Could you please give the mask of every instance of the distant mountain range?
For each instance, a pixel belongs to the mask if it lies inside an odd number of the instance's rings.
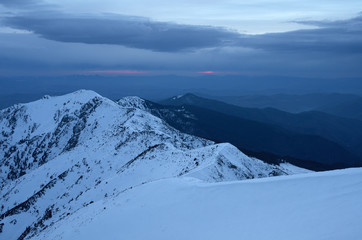
[[[362,97],[359,97],[359,98],[346,101],[339,103],[326,105],[318,109],[321,111],[339,116],[340,116],[357,119],[362,120]]]
[[[284,157],[291,158],[324,164],[337,166],[346,164],[349,166],[360,166],[362,157],[362,121],[337,116],[315,111],[305,112],[298,114],[294,114],[270,108],[260,109],[244,108],[214,100],[199,97],[193,94],[186,94],[159,102],[165,106],[172,106],[180,109],[172,111],[178,111],[182,108],[194,115],[194,119],[188,119],[178,122],[197,122],[198,125],[191,130],[173,123],[169,120],[170,124],[182,129],[187,132],[195,131],[194,134],[216,140],[229,141],[240,148],[249,151],[260,153],[269,153]],[[255,135],[261,137],[255,140]],[[296,160],[290,160],[297,164]],[[263,142],[259,139],[266,139]]]
[[[140,74],[136,76],[123,75],[88,75],[81,74],[77,75],[51,76],[0,76],[0,84],[1,88],[0,95],[0,109],[11,106],[16,103],[34,101],[47,94],[60,95],[75,91],[83,88],[93,90],[110,99],[115,100],[121,97],[135,95],[147,99],[158,101],[174,95],[184,94],[190,92],[210,98],[218,96],[226,96],[226,98],[217,99],[225,102],[246,107],[271,107],[286,111],[300,112],[310,110],[317,110],[316,107],[331,103],[341,103],[356,96],[362,97],[362,83],[361,78],[324,79],[318,78],[304,78],[281,76],[272,76],[204,75],[200,74],[196,76],[156,75]],[[251,105],[241,105],[246,103]]]
[[[358,95],[335,93],[316,93],[312,94],[306,94],[302,95],[294,94],[284,94],[262,95],[225,96],[210,96],[209,98],[218,100],[227,103],[242,107],[253,108],[273,108],[284,111],[294,113],[298,113],[308,111],[325,111],[339,115],[338,112],[333,110],[333,108],[341,105],[345,106],[352,105],[346,109],[350,109],[351,115],[362,112],[361,105],[353,107],[352,104],[357,101],[361,101],[362,97]],[[341,112],[340,116],[351,117]],[[207,95],[204,96],[208,98]]]

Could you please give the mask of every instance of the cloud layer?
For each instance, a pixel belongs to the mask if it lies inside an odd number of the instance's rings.
[[[362,54],[362,16],[361,16],[347,20],[341,21],[305,21],[300,23],[317,26],[319,28],[315,29],[302,30],[280,33],[276,33],[250,36],[244,39],[240,44],[247,47],[262,49],[270,51],[289,52],[320,52],[346,54]]]
[[[41,3],[40,1],[36,0],[1,0],[0,5],[2,5],[8,7],[22,8],[26,8],[32,5],[35,5]]]
[[[171,52],[194,49],[221,46],[233,44],[238,38],[240,34],[221,28],[202,26],[181,25],[177,24],[152,21],[145,18],[124,16],[120,16],[80,17],[69,17],[59,14],[55,16],[47,14],[39,17],[33,15],[8,17],[4,19],[5,24],[10,27],[31,31],[47,39],[64,42],[70,42],[92,44],[109,44],[120,45],[133,48],[147,49],[157,51]]]
[[[360,64],[362,60],[362,16],[340,21],[299,21],[298,23],[315,26],[315,29],[254,35],[249,35],[219,27],[178,24],[170,22],[154,21],[148,18],[111,14],[96,15],[66,14],[56,9],[43,6],[38,12],[14,10],[9,14],[0,18],[2,26],[30,31],[26,34],[0,34],[0,73],[10,71],[16,73],[29,70],[46,71],[52,70],[61,71],[102,71],[124,69],[145,71],[184,72],[214,72],[243,73],[271,75],[316,76],[362,76]],[[4,0],[3,5],[16,4],[20,7],[26,0],[17,0],[12,2]],[[35,0],[28,3],[36,3]]]
[[[9,27],[31,31],[44,38],[56,41],[91,44],[104,44],[121,45],[126,47],[144,49],[162,52],[175,52],[187,50],[195,50],[205,48],[232,46],[283,52],[321,52],[347,54],[362,53],[362,16],[342,21],[305,21],[300,23],[317,26],[317,29],[300,30],[288,32],[253,35],[242,34],[223,28],[208,26],[183,25],[174,23],[153,21],[146,18],[117,15],[83,16],[67,16],[57,12],[52,13],[19,15],[4,18],[3,22]]]

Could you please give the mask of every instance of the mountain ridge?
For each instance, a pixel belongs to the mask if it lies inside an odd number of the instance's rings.
[[[259,109],[241,107],[210,99],[203,98],[192,94],[186,94],[179,98],[173,97],[159,103],[166,105],[179,106],[192,105],[190,106],[199,107],[219,112],[225,114],[241,118],[277,126],[296,133],[303,134],[320,136],[326,139],[334,142],[346,149],[353,155],[357,156],[359,158],[359,162],[362,162],[362,153],[360,149],[360,144],[362,141],[362,121],[355,119],[344,118],[317,111],[304,112],[297,114],[290,113],[271,108]]]
[[[327,139],[317,136],[300,134],[280,127],[255,121],[224,114],[204,108],[189,105],[175,106],[168,106],[162,105],[145,100],[136,102],[143,104],[142,109],[146,109],[154,115],[163,119],[172,126],[182,131],[218,142],[230,142],[236,146],[241,150],[266,162],[275,164],[279,164],[282,159],[298,166],[314,170],[325,170],[348,167],[348,164],[343,164],[341,159],[349,158],[356,159],[356,158],[339,145]],[[332,157],[335,162],[341,162],[341,164],[332,164],[330,161]],[[183,96],[173,97],[181,100]],[[122,98],[117,102],[122,105]],[[274,143],[280,143],[276,146]],[[325,166],[324,162],[328,163]]]
[[[124,107],[94,92],[82,90],[59,97],[46,96],[42,99],[31,103],[16,105],[0,111],[1,148],[0,157],[1,208],[0,212],[1,226],[1,237],[8,239],[35,239],[42,231],[67,219],[71,215],[98,202],[111,199],[134,187],[159,179],[183,177],[194,177],[207,182],[215,182],[284,175],[309,171],[289,165],[271,165],[247,156],[229,143],[217,144],[211,141],[183,133],[173,128],[152,114],[134,107]]]

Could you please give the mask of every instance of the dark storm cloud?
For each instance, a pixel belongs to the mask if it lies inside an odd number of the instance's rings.
[[[301,30],[281,33],[275,33],[250,36],[246,36],[239,44],[243,46],[271,51],[303,52],[325,52],[341,54],[358,54],[362,53],[362,16],[351,19],[342,21],[310,21],[298,22],[319,27],[316,29]]]
[[[226,45],[236,41],[240,34],[222,28],[202,26],[194,26],[152,21],[145,18],[118,16],[105,16],[93,18],[85,17],[52,16],[48,14],[45,16],[39,17],[30,15],[26,16],[16,16],[5,18],[4,23],[11,27],[31,31],[47,39],[64,42],[71,42],[91,44],[107,44],[122,45],[127,47],[145,49],[156,51],[175,52],[188,49],[195,49],[220,46]]]
[[[267,51],[290,52],[295,52],[299,54],[306,54],[310,52],[320,52],[340,54],[351,54],[362,53],[362,16],[342,21],[310,21],[298,22],[303,24],[314,25],[317,29],[300,30],[288,32],[253,35],[240,34],[223,28],[203,26],[185,25],[153,21],[146,18],[115,15],[84,16],[68,16],[57,12],[41,13],[3,18],[3,22],[8,26],[31,31],[44,38],[62,42],[70,42],[92,44],[105,44],[120,45],[132,48],[146,49],[154,51],[167,52],[176,52],[184,50],[193,50],[211,47],[233,46],[260,49]],[[19,0],[15,2],[23,2]]]

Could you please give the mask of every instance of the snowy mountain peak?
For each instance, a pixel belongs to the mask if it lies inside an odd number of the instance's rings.
[[[190,104],[191,105],[201,101],[203,101],[204,100],[200,97],[194,94],[190,93],[186,93],[186,94],[175,96],[165,100],[161,101],[162,104],[167,105],[178,106],[182,105],[186,105]]]
[[[192,93],[185,93],[187,94],[178,95],[171,98],[171,99],[176,100],[193,100],[199,98],[199,97]]]
[[[118,100],[117,102],[121,107],[126,108],[135,108],[143,110],[146,110],[145,101],[145,100],[139,97],[135,96],[127,96],[129,97],[124,97]]]
[[[66,219],[75,212],[97,202],[101,203],[106,199],[113,198],[134,187],[160,179],[185,176],[189,176],[210,182],[246,179],[289,174],[294,172],[279,166],[274,166],[246,156],[230,144],[215,144],[210,141],[182,133],[171,127],[159,118],[141,109],[144,100],[137,97],[122,98],[118,104],[91,91],[82,90],[66,95],[42,99],[31,103],[18,105],[0,111],[0,199],[4,200],[0,205],[1,239],[15,239],[34,238],[45,229]]]
[[[89,101],[89,100],[97,97],[99,98],[103,98],[102,96],[95,92],[91,90],[87,90],[81,89],[83,90],[78,90],[74,92],[60,96],[52,96],[46,95],[41,99],[37,101],[33,102],[34,103],[49,100],[53,100],[59,102],[66,102],[70,101],[81,102],[85,102]]]

